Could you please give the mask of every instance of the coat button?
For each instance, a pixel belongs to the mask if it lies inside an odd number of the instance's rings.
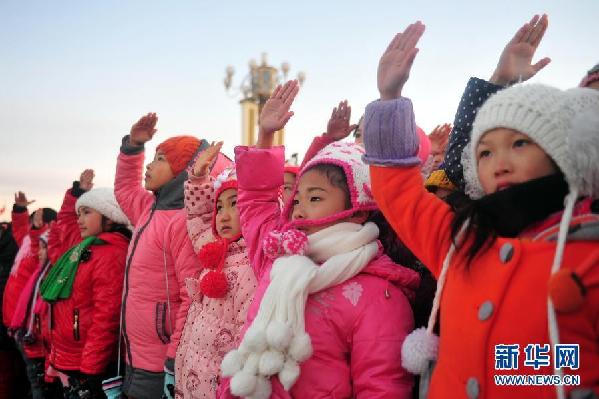
[[[477,379],[473,377],[472,377],[468,379],[466,387],[466,392],[469,399],[475,399],[479,397],[480,391],[480,387]]]
[[[492,302],[489,300],[484,302],[483,302],[479,309],[478,314],[478,318],[481,322],[486,320],[492,315],[494,307]]]
[[[514,249],[511,243],[505,243],[500,249],[499,254],[500,260],[502,263],[506,263],[510,261],[512,258],[514,253]]]

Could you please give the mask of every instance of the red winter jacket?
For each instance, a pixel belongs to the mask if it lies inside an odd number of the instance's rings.
[[[63,371],[79,371],[86,374],[97,375],[105,372],[109,363],[116,361],[119,324],[119,316],[126,255],[130,239],[117,232],[98,234],[98,237],[106,243],[101,245],[93,245],[89,247],[90,253],[89,259],[80,263],[75,277],[71,298],[57,301],[51,305],[52,324],[51,329],[51,349],[48,362],[56,369]],[[75,209],[76,198],[68,190],[58,217],[58,223],[61,237],[73,237],[73,231],[78,231]]]

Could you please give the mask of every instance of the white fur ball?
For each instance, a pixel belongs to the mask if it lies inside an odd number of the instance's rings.
[[[251,353],[247,358],[247,359],[243,368],[244,372],[246,372],[250,374],[257,375],[259,371],[259,366],[261,355],[262,354],[255,353]]]
[[[267,399],[271,397],[272,391],[272,387],[270,381],[266,378],[262,377],[258,377],[256,382],[256,386],[253,394],[247,397],[250,399]]]
[[[300,374],[300,368],[297,362],[292,359],[287,359],[284,365],[282,370],[279,372],[278,376],[279,380],[283,386],[286,391],[290,390],[297,380]]]
[[[237,372],[241,370],[245,361],[245,356],[238,350],[234,349],[227,353],[223,359],[221,363],[221,371],[224,377],[231,377]]]
[[[406,370],[419,375],[424,373],[427,369],[430,362],[436,360],[438,352],[439,341],[439,337],[433,334],[431,334],[423,327],[415,330],[407,336],[402,345],[402,365]]]
[[[267,346],[266,335],[264,330],[255,326],[251,326],[246,332],[241,345],[249,352],[260,353],[266,350]]]
[[[283,367],[285,359],[283,353],[275,350],[268,350],[264,352],[260,358],[259,369],[259,373],[264,376],[271,376],[278,373]]]
[[[240,396],[248,396],[254,393],[258,379],[256,375],[250,374],[244,371],[240,371],[235,374],[231,380],[230,385],[231,392],[235,395]]]
[[[270,322],[266,330],[266,336],[268,345],[273,348],[279,351],[284,351],[289,345],[291,341],[293,332],[291,328],[286,324],[280,321],[275,320]]]
[[[293,337],[289,347],[289,351],[288,352],[291,357],[299,363],[309,358],[312,354],[312,349],[310,336],[306,332],[302,332],[297,334]]]

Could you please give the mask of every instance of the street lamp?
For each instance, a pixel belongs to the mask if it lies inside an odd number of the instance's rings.
[[[233,76],[236,70],[231,66],[227,66],[225,72],[224,85],[228,93],[235,97],[241,94],[242,98],[240,101],[242,108],[242,145],[251,145],[255,144],[257,137],[257,130],[260,112],[277,85],[287,80],[290,68],[289,62],[282,62],[280,69],[268,64],[266,53],[262,53],[260,65],[253,58],[248,62],[249,72],[242,80],[238,87],[233,88]],[[275,145],[284,145],[284,130],[282,129],[275,134]],[[305,72],[298,72],[297,78],[301,86],[305,80]]]

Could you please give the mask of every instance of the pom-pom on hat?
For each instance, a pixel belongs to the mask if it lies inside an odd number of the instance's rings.
[[[75,205],[75,210],[77,210],[81,207],[88,207],[95,210],[114,222],[119,224],[128,225],[129,221],[119,206],[116,200],[113,189],[109,188],[94,188],[80,196]]]
[[[164,153],[174,175],[177,176],[185,169],[192,159],[201,144],[201,141],[195,137],[183,135],[169,138],[157,146],[156,150]]]
[[[378,209],[371,192],[371,185],[370,180],[369,167],[362,161],[362,157],[365,151],[360,145],[353,143],[336,141],[328,145],[321,150],[308,162],[304,166],[300,171],[297,177],[295,190],[297,193],[297,186],[303,174],[318,165],[334,165],[340,167],[345,175],[350,195],[351,208],[343,211],[334,215],[316,220],[305,220],[290,223],[290,226],[300,225],[322,225],[337,221],[351,216],[358,211],[369,211]],[[285,205],[285,209],[283,213],[288,221],[291,216],[293,207],[291,201]]]

